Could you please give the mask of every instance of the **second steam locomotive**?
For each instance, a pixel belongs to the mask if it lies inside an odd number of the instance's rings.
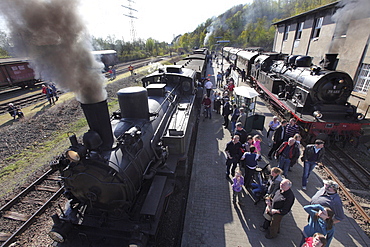
[[[369,121],[364,119],[364,115],[357,112],[357,107],[350,104],[348,100],[353,89],[353,83],[352,79],[346,72],[331,70],[312,65],[312,58],[308,56],[287,55],[278,53],[268,52],[263,53],[256,50],[243,50],[232,48],[225,48],[224,56],[240,71],[245,70],[247,76],[251,82],[284,118],[288,118],[293,117],[297,119],[301,129],[301,134],[307,142],[311,142],[317,138],[324,139],[331,142],[353,143],[354,145],[358,145],[360,136],[362,135],[362,126],[369,125]]]

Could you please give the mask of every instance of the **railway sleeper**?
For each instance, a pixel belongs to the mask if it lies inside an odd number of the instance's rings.
[[[37,199],[28,198],[24,198],[22,201],[23,203],[36,204],[40,205],[41,206],[45,204],[46,202],[45,200]]]
[[[39,185],[35,187],[36,191],[46,191],[54,193],[58,191],[60,189],[57,187],[49,186],[45,186]]]
[[[0,241],[3,242],[7,241],[12,235],[12,233],[0,232]]]
[[[6,211],[3,215],[4,218],[12,219],[13,220],[22,221],[24,222],[28,220],[31,216],[29,215],[18,213],[19,212]]]

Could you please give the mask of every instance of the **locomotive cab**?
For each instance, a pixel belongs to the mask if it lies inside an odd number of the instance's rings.
[[[179,92],[185,95],[191,95],[194,93],[196,86],[196,81],[197,75],[194,70],[186,69],[181,66],[177,65],[170,65],[172,66],[167,66],[159,68],[158,71],[142,79],[143,85],[145,88],[150,84],[165,84],[167,91],[179,90]]]

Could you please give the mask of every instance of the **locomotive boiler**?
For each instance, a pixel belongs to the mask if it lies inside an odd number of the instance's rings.
[[[311,57],[307,56],[289,56],[286,61],[282,60],[271,61],[271,66],[260,65],[266,74],[264,84],[271,93],[277,95],[279,99],[284,101],[294,113],[298,114],[307,120],[312,121],[319,119],[325,120],[339,118],[337,119],[354,118],[363,119],[363,115],[356,112],[356,108],[347,102],[353,89],[353,82],[351,78],[346,72],[323,70],[319,67],[311,67]],[[272,57],[263,56],[256,60],[261,63],[269,63],[267,60]]]
[[[328,145],[334,142],[351,143],[356,146],[358,145],[363,132],[362,127],[370,124],[362,113],[357,112],[357,107],[349,103],[348,101],[354,86],[352,78],[345,72],[341,71],[328,70],[312,64],[312,58],[308,56],[290,55],[272,52],[258,52],[254,50],[251,51],[247,49],[245,51],[233,49],[237,51],[233,53],[234,59],[229,61],[240,71],[244,68],[249,78],[252,86],[256,88],[265,99],[270,102],[275,109],[283,118],[287,119],[292,117],[296,118],[301,129],[301,134],[305,142],[311,142],[318,138],[326,140]]]
[[[59,169],[65,190],[65,196],[70,200],[61,216],[53,215],[54,225],[49,234],[51,238],[63,246],[145,246],[152,241],[157,232],[162,213],[168,198],[174,190],[177,176],[184,176],[187,169],[186,159],[191,136],[195,125],[196,81],[196,72],[179,66],[167,66],[142,79],[144,87],[131,87],[122,89],[117,92],[120,109],[110,117],[106,101],[89,104],[81,104],[90,129],[83,137],[81,144],[74,135],[70,137],[71,145],[66,154],[61,157],[55,167]]]
[[[321,138],[330,141],[340,141],[344,143],[351,142],[357,145],[362,132],[361,129],[363,124],[369,124],[364,119],[364,115],[357,112],[357,108],[349,103],[348,100],[353,89],[353,82],[350,76],[346,73],[342,71],[333,71],[322,69],[320,67],[312,65],[312,58],[308,56],[288,56],[276,53],[267,53],[259,55],[255,60],[251,70],[252,79],[257,87],[263,91],[266,97],[285,118],[293,117],[297,119],[302,130],[300,134],[309,142],[317,138]]]

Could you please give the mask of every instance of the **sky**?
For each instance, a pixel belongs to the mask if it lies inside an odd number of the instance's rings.
[[[164,41],[170,43],[175,36],[193,31],[199,25],[204,22],[209,18],[219,15],[236,5],[249,3],[253,0],[229,0],[225,1],[203,0],[187,0],[183,1],[169,0],[134,0],[130,2],[127,0],[81,0],[80,12],[87,25],[88,30],[93,36],[105,38],[109,36],[113,36],[117,39],[123,39],[126,41],[131,41],[131,37],[130,33],[131,27],[131,18],[124,16],[124,14],[129,15],[130,10],[122,6],[130,7],[138,11],[131,11],[133,16],[139,19],[133,19],[136,32],[136,38],[140,38],[145,39],[152,38],[160,42]]]
[[[193,31],[201,24],[205,22],[209,18],[216,17],[225,12],[234,6],[253,2],[253,0],[228,0],[224,1],[204,0],[187,0],[183,1],[169,0],[75,0],[80,2],[78,10],[87,27],[89,33],[95,37],[106,38],[109,36],[126,41],[132,41],[131,31],[131,21],[133,20],[136,35],[136,39],[140,38],[145,39],[152,38],[160,42],[164,41],[169,43],[178,35]],[[5,21],[0,14],[0,31],[8,32]],[[124,16],[129,14],[130,10],[125,7],[132,7],[131,15],[138,18],[134,19]]]

